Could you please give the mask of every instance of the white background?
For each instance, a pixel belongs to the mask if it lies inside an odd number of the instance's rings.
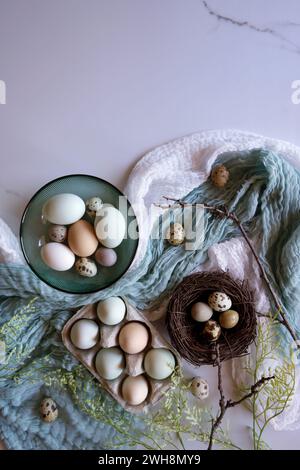
[[[98,175],[122,188],[133,165],[146,151],[171,139],[203,129],[214,128],[237,128],[291,141],[300,145],[300,105],[292,104],[292,82],[300,78],[300,3],[296,0],[208,0],[206,4],[200,0],[0,0],[0,79],[5,81],[7,89],[7,103],[0,106],[0,214],[16,233],[21,215],[27,201],[39,187],[53,178],[70,173],[85,173]],[[265,438],[273,448],[299,448],[300,431],[276,433],[270,430]],[[246,422],[246,412],[234,408],[230,426],[238,443],[246,447],[250,446]],[[212,397],[217,399],[213,373],[207,372],[207,378],[211,375]]]

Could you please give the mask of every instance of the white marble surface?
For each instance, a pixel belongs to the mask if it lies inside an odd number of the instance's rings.
[[[45,182],[63,174],[78,172],[96,174],[122,187],[132,166],[144,152],[166,141],[201,129],[214,128],[238,128],[288,140],[300,145],[299,123],[300,105],[292,104],[292,82],[300,78],[300,3],[296,0],[229,0],[225,2],[220,0],[150,0],[43,0],[0,0],[0,80],[6,81],[7,103],[0,106],[0,143],[1,147],[0,198],[0,216],[17,232],[21,214],[28,199]],[[276,432],[269,429],[265,438],[274,449],[299,449],[300,432]],[[246,411],[234,409],[231,420],[234,439],[245,448],[250,442],[246,426],[250,419]],[[206,376],[214,383],[214,373],[206,369]]]

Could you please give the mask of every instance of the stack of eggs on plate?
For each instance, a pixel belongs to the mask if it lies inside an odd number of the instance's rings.
[[[121,212],[110,204],[106,204],[97,196],[91,198],[85,202],[76,194],[61,193],[52,197],[43,205],[42,216],[44,221],[50,223],[47,235],[47,243],[42,246],[41,251],[42,261],[51,268],[58,271],[67,271],[74,266],[79,275],[91,278],[97,274],[97,264],[107,267],[113,266],[117,260],[117,255],[114,249],[120,244],[124,238],[126,230],[125,220]]]
[[[78,349],[77,356],[91,371],[95,370],[99,377],[107,383],[120,394],[123,401],[128,405],[135,406],[142,404],[151,393],[151,387],[148,380],[162,381],[171,375],[175,367],[175,357],[169,349],[162,347],[153,348],[150,327],[135,313],[135,321],[129,312],[123,299],[119,297],[111,297],[99,302],[95,310],[95,315],[91,317],[87,312],[93,312],[93,306],[84,307],[87,318],[82,317],[76,320],[71,327],[69,337],[74,347]],[[130,374],[129,362],[137,365],[134,375]],[[117,386],[113,388],[113,381],[117,381]],[[92,352],[86,351],[96,347]],[[92,362],[86,359],[92,357]]]
[[[198,302],[192,305],[191,312],[191,316],[195,321],[203,323],[203,327],[202,334],[206,340],[213,342],[217,341],[221,335],[222,329],[229,330],[235,327],[239,321],[239,313],[231,309],[232,302],[229,296],[222,292],[214,292],[209,295],[207,303],[202,302]],[[213,315],[216,319],[212,319]]]

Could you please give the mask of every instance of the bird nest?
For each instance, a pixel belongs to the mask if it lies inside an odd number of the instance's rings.
[[[176,288],[169,302],[166,321],[172,344],[186,361],[194,365],[215,364],[217,359],[216,344],[219,344],[219,359],[222,361],[242,356],[248,353],[248,347],[255,338],[256,334],[256,314],[253,299],[253,295],[247,283],[234,280],[225,272],[201,272],[186,277]],[[198,301],[207,303],[208,297],[214,291],[226,293],[232,300],[232,309],[239,313],[239,321],[235,327],[230,329],[223,329],[217,342],[209,342],[202,334],[204,323],[194,321],[191,315],[191,306]],[[219,313],[214,312],[212,319],[218,321]]]

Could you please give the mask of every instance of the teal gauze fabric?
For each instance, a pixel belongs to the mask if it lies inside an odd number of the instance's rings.
[[[191,271],[206,260],[208,248],[214,244],[226,241],[241,234],[234,222],[227,218],[217,218],[209,212],[204,213],[204,239],[200,250],[186,251],[184,246],[172,247],[162,239],[150,239],[143,262],[112,286],[98,293],[90,295],[68,295],[52,289],[41,282],[26,266],[0,265],[0,339],[6,347],[6,362],[0,365],[0,435],[10,449],[95,449],[108,448],[116,437],[116,429],[111,425],[109,417],[116,415],[123,419],[138,421],[118,406],[98,385],[88,372],[66,351],[61,341],[60,333],[64,324],[77,307],[100,300],[111,295],[124,295],[134,305],[142,309],[162,299]],[[230,182],[222,189],[214,187],[209,180],[202,184],[185,197],[185,202],[212,205],[224,204],[239,217],[250,237],[257,237],[260,242],[259,254],[274,288],[280,297],[289,320],[300,336],[299,296],[300,291],[300,173],[281,157],[263,149],[255,149],[250,151],[223,154],[219,161],[225,163],[230,172]],[[39,414],[40,400],[48,395],[58,403],[60,417],[50,425],[41,420]],[[292,341],[286,330],[281,327],[281,339],[287,351]],[[98,418],[102,411],[103,419]]]

